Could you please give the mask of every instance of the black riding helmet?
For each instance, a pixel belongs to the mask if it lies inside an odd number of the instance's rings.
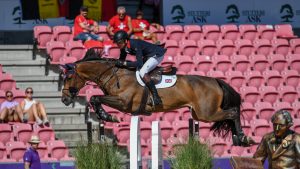
[[[118,31],[114,34],[114,35],[113,39],[115,43],[122,41],[128,40],[129,38],[127,32],[126,32],[122,30]]]

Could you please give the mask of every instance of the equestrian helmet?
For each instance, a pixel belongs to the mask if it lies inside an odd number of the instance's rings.
[[[129,38],[128,34],[126,34],[128,33],[122,30],[119,31],[117,31],[114,35],[113,39],[115,43],[122,41],[128,40]]]

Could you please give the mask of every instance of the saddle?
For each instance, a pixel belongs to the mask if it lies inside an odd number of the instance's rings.
[[[177,70],[177,68],[173,67],[170,65],[169,65],[165,67],[157,67],[149,73],[151,80],[155,83],[153,84],[158,84],[162,79],[162,75],[175,75]]]

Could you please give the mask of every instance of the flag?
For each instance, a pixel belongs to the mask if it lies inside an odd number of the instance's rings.
[[[59,16],[59,11],[58,4],[57,0],[38,0],[39,8],[39,15],[41,19],[54,18],[58,18]]]
[[[100,21],[101,20],[102,8],[102,0],[83,0],[83,5],[87,7],[88,7],[88,16],[91,20],[92,19],[96,21]]]

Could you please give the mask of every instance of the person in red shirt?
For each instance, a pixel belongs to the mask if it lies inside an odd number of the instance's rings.
[[[147,20],[143,19],[143,14],[142,10],[137,10],[136,15],[136,19],[134,19],[132,20],[132,24],[134,36],[133,38],[138,39],[144,40],[145,39],[150,39],[156,44],[160,44],[160,41],[157,40],[157,37],[155,33],[150,32],[150,26],[149,22]],[[160,25],[158,24],[152,23],[151,26],[152,25],[158,29],[159,29]]]
[[[103,38],[98,35],[94,34],[98,32],[98,26],[97,22],[96,22],[91,19],[87,18],[88,10],[88,8],[84,6],[83,5],[80,9],[80,14],[75,18],[74,23],[74,39],[85,41],[92,40],[103,41]]]
[[[126,15],[126,11],[125,7],[121,6],[117,8],[117,15],[116,15],[111,18],[107,27],[107,31],[110,36],[113,37],[113,36],[117,31],[122,30],[126,31],[128,35],[131,35],[132,31],[132,27],[131,18],[130,16]]]

